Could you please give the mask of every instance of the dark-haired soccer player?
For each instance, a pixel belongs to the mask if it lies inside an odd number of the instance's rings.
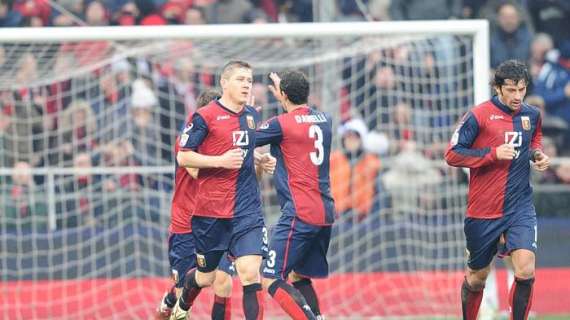
[[[529,81],[529,73],[525,64],[514,60],[508,60],[498,66],[495,73],[493,83],[496,94],[492,99],[473,108],[464,117],[453,135],[445,155],[446,162],[452,166],[470,168],[468,204],[464,227],[468,257],[466,272],[461,291],[463,318],[469,320],[476,320],[486,279],[490,271],[490,264],[496,253],[499,240],[504,234],[506,254],[511,256],[515,274],[515,281],[510,291],[511,320],[527,319],[532,302],[533,285],[535,276],[535,254],[537,247],[537,221],[532,199],[532,189],[529,182],[530,161],[535,169],[543,171],[549,167],[549,157],[541,151],[542,143],[541,118],[538,109],[523,103]]]
[[[260,272],[262,257],[267,252],[266,233],[261,207],[260,193],[254,169],[255,130],[259,119],[259,114],[253,107],[246,105],[251,93],[253,78],[252,68],[248,63],[241,61],[231,61],[223,67],[220,82],[222,89],[222,97],[194,113],[188,132],[189,138],[183,143],[176,160],[183,166],[201,169],[198,178],[199,188],[192,220],[192,228],[196,246],[197,260],[197,269],[188,275],[179,303],[180,310],[187,310],[201,289],[212,284],[215,270],[224,252],[229,252],[235,259],[236,270],[243,286],[243,308],[246,319],[259,319],[263,317],[263,297]],[[262,157],[260,161],[269,161],[270,157]]]
[[[321,319],[321,313],[316,293],[310,278],[323,278],[328,276],[328,264],[326,256],[329,246],[332,225],[334,221],[334,203],[330,190],[329,167],[332,133],[332,124],[329,116],[308,106],[309,83],[305,75],[298,71],[286,71],[279,76],[273,72],[270,76],[274,84],[269,88],[287,112],[269,120],[257,130],[256,145],[260,146],[270,144],[271,153],[277,160],[274,178],[282,214],[272,233],[268,256],[264,264],[264,285],[272,296],[283,306],[287,306],[300,316],[308,311],[297,307],[300,303],[294,304],[288,302],[289,296],[299,300],[305,299],[316,316]],[[294,287],[299,290],[302,296],[291,290],[286,283],[287,278],[293,281]]]
[[[169,229],[169,261],[173,279],[175,283],[163,297],[156,316],[157,319],[168,319],[170,315],[184,284],[186,272],[196,267],[195,260],[194,240],[192,236],[190,224],[197,184],[189,169],[176,165],[174,191],[171,208],[171,219]],[[215,297],[212,312],[212,319],[229,319],[231,315],[231,307],[230,298],[232,287],[231,275],[233,271],[233,267],[227,259],[223,259],[216,274],[216,279],[213,286]],[[209,89],[202,92],[197,100],[197,108],[201,108],[221,96],[218,90]],[[175,154],[179,151],[179,139],[186,139],[183,134],[176,139]]]

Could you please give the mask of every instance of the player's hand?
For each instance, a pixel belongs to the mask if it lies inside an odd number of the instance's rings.
[[[276,158],[272,156],[272,155],[268,153],[263,153],[265,154],[262,154],[258,163],[261,167],[263,171],[264,172],[268,174],[273,174],[275,170],[276,164]]]
[[[511,160],[515,158],[516,154],[516,152],[514,146],[510,144],[504,144],[496,148],[496,156],[498,160]]]
[[[269,84],[268,87],[269,89],[278,101],[282,102],[284,98],[281,92],[280,87],[280,82],[281,80],[279,76],[274,72],[269,73],[269,77],[273,83],[274,84]]]
[[[223,154],[220,157],[220,162],[219,166],[223,168],[230,169],[237,169],[241,168],[242,165],[244,160],[242,148],[236,148],[227,151]]]
[[[533,161],[534,159],[533,167],[538,171],[543,171],[547,170],[550,164],[550,160],[548,156],[541,151],[539,150],[535,152]]]

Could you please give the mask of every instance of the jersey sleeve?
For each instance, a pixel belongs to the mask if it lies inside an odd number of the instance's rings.
[[[536,125],[535,130],[532,137],[531,144],[531,154],[536,150],[542,150],[542,118],[540,114],[538,116]]]
[[[256,132],[256,147],[265,145],[270,144],[277,144],[281,142],[283,136],[283,132],[280,124],[277,117],[275,117],[268,120],[259,127]]]
[[[445,154],[445,159],[448,164],[452,166],[459,167],[475,168],[482,167],[496,161],[495,148],[488,147],[477,149],[472,147],[479,133],[479,124],[475,116],[472,112],[468,112],[463,119],[454,133]]]
[[[193,116],[191,121],[182,131],[179,142],[180,151],[185,151],[189,150],[196,151],[206,137],[208,133],[208,128],[207,124],[205,120],[199,113],[195,113]]]

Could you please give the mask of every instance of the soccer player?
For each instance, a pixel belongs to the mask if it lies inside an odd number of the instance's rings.
[[[306,301],[318,319],[322,318],[317,296],[310,278],[323,278],[328,276],[328,264],[326,256],[329,246],[332,225],[334,221],[334,203],[330,190],[329,167],[332,133],[332,124],[329,116],[308,106],[309,83],[305,75],[298,71],[287,71],[280,76],[274,73],[270,75],[274,85],[269,88],[285,109],[285,113],[269,120],[258,129],[256,135],[256,146],[270,144],[271,153],[277,160],[274,178],[282,214],[272,233],[268,256],[263,266],[264,279],[263,284],[271,295],[284,307],[291,309],[302,318],[302,314],[308,314],[307,310],[296,307]],[[289,278],[302,295],[300,297],[285,281]],[[289,296],[301,302],[296,304],[288,302]]]
[[[533,285],[535,276],[535,254],[537,247],[537,221],[532,199],[532,189],[529,182],[530,168],[530,160],[536,170],[543,171],[548,168],[550,160],[541,150],[542,145],[541,118],[538,109],[523,103],[529,81],[529,73],[525,64],[514,60],[508,60],[498,65],[492,82],[496,94],[492,99],[473,108],[464,117],[453,135],[445,154],[446,162],[452,166],[470,168],[468,203],[464,227],[468,257],[467,266],[461,292],[463,319],[476,320],[491,262],[497,252],[497,245],[503,233],[505,238],[505,254],[510,255],[514,269],[515,280],[510,292],[511,320],[527,319],[532,302]]]
[[[168,319],[182,290],[186,273],[195,267],[195,258],[194,241],[191,232],[190,222],[194,204],[194,198],[197,185],[189,169],[181,167],[177,165],[175,173],[175,184],[171,210],[171,220],[169,228],[169,261],[173,279],[175,283],[162,299],[156,315],[156,319]],[[231,307],[230,298],[232,287],[231,275],[233,271],[233,265],[225,258],[220,265],[213,288],[215,293],[215,300],[212,311],[212,319],[229,319]],[[201,108],[221,95],[216,89],[210,89],[203,92],[197,99],[197,107]],[[179,150],[178,142],[175,146],[175,154]],[[182,138],[178,137],[177,142]]]

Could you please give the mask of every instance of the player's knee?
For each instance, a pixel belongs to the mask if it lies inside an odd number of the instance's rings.
[[[516,277],[520,279],[527,279],[534,278],[535,276],[535,268],[533,264],[528,264],[523,266],[516,268],[515,273],[515,277]]]
[[[261,256],[256,256],[251,255],[237,258],[235,262],[235,267],[240,279],[242,285],[248,285],[260,282],[260,274]]]
[[[466,276],[467,282],[472,289],[477,291],[483,289],[485,286],[486,280],[490,272],[490,267],[478,270],[473,270],[469,269],[466,274]]]
[[[244,267],[237,269],[239,276],[242,285],[247,285],[255,283],[259,283],[260,277],[259,273],[259,269],[254,266],[244,266]]]
[[[213,286],[214,292],[217,296],[223,297],[227,297],[231,296],[232,288],[232,280],[231,276],[226,273],[222,271],[216,271],[216,274]]]
[[[215,277],[215,272],[208,272],[206,273],[198,271],[197,273],[196,271],[196,283],[201,287],[206,287],[210,286],[214,283]]]
[[[302,277],[297,274],[298,273],[292,272],[291,272],[288,277],[288,280],[293,283],[293,282],[297,282],[303,280],[303,279],[307,279],[309,278]],[[309,280],[310,282],[310,279]]]

